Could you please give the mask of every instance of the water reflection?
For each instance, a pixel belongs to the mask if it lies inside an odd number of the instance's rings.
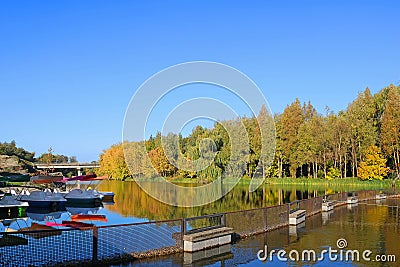
[[[196,216],[215,213],[264,207],[292,202],[296,200],[305,199],[326,194],[338,192],[340,189],[335,190],[322,188],[311,189],[302,187],[284,186],[280,187],[269,185],[264,185],[251,194],[248,189],[248,185],[239,185],[235,187],[225,196],[219,200],[204,206],[188,208],[183,208],[172,206],[162,203],[146,194],[135,182],[105,181],[98,187],[99,191],[111,191],[115,193],[114,200],[115,204],[107,207],[110,211],[118,213],[125,217],[145,218],[149,220],[162,220]],[[155,189],[160,191],[160,195],[165,188],[161,186]],[[153,187],[159,186],[157,183],[153,183]]]

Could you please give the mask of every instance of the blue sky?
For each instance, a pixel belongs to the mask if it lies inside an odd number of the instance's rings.
[[[323,114],[326,105],[336,112],[343,109],[368,85],[373,93],[390,84],[400,84],[400,3],[396,1],[296,1],[148,1],[0,1],[0,87],[1,93],[0,142],[16,140],[17,145],[40,154],[52,146],[55,153],[77,156],[79,161],[96,160],[103,149],[121,141],[123,121],[125,110],[136,89],[150,76],[165,68],[178,63],[197,60],[215,61],[229,65],[248,75],[263,91],[273,112],[280,112],[297,97],[302,101],[309,101]]]

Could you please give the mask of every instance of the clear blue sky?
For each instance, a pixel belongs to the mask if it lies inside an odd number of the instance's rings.
[[[326,105],[336,112],[343,109],[368,85],[373,93],[390,84],[400,84],[400,1],[196,1],[74,1],[12,1],[0,1],[0,87],[1,93],[0,142],[16,140],[17,145],[40,154],[52,146],[55,153],[77,156],[79,161],[96,160],[103,149],[121,141],[122,127],[125,110],[135,90],[150,76],[166,67],[187,61],[202,60],[221,62],[243,71],[263,90],[273,112],[280,112],[297,97],[302,101],[309,101],[323,114]]]

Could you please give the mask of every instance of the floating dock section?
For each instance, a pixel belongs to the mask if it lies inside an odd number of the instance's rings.
[[[354,196],[350,196],[351,197],[348,197],[346,202],[348,203],[346,204],[354,204],[358,203],[358,197]]]
[[[305,221],[306,214],[306,210],[298,210],[289,214],[289,225],[297,225]]]
[[[223,227],[213,229],[199,232],[191,234],[187,234],[183,236],[184,244],[184,252],[194,252],[210,248],[217,247],[231,243],[232,239],[231,238],[233,232],[232,228]]]
[[[385,199],[388,197],[384,194],[377,194],[375,199],[378,200]]]
[[[322,205],[322,211],[325,212],[332,211],[335,205],[335,202],[333,201],[325,201],[327,202],[323,202]]]

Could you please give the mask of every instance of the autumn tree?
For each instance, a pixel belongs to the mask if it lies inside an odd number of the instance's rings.
[[[366,150],[365,155],[365,161],[361,162],[358,168],[358,177],[364,180],[371,180],[375,179],[382,180],[388,173],[389,169],[386,165],[386,159],[382,156],[380,147],[373,145]]]
[[[383,149],[387,156],[392,158],[394,162],[394,169],[398,175],[399,174],[400,162],[399,149],[400,151],[400,87],[390,86],[387,96],[387,100],[385,105],[385,109],[382,116],[381,137],[381,142]]]
[[[103,151],[103,152],[100,156],[99,162],[100,166],[99,170],[96,172],[99,174],[108,174],[109,177],[115,179],[122,180],[128,177],[130,177],[130,173],[126,164],[124,154],[122,143],[113,145],[108,149]]]
[[[147,154],[145,148],[145,144],[142,140],[142,142],[124,142],[123,145],[125,160],[126,163],[132,176],[136,177],[140,177],[144,175],[145,174],[146,166],[145,168],[146,163],[145,161],[147,157]],[[151,163],[150,162],[149,160],[147,164]]]
[[[148,152],[148,155],[151,161],[153,166],[157,172],[158,173],[162,176],[165,177],[171,175],[176,172],[175,166],[170,163],[162,148],[158,147]]]
[[[283,153],[285,158],[287,158],[290,165],[289,170],[291,176],[296,178],[296,172],[302,160],[299,156],[298,149],[299,143],[299,139],[298,132],[301,125],[304,121],[304,116],[302,107],[298,98],[291,105],[287,106],[282,114],[281,119],[281,135],[282,147]]]
[[[359,93],[358,97],[348,107],[346,114],[346,119],[349,126],[350,134],[350,143],[351,151],[350,151],[352,167],[352,173],[354,177],[357,176],[357,167],[362,160],[364,155],[363,153],[369,146],[377,144],[377,123],[375,115],[376,115],[376,107],[374,99],[368,87],[367,87],[364,92]]]
[[[126,161],[134,177],[151,177],[159,175],[170,177],[177,175],[181,177],[198,178],[206,182],[222,177],[231,177],[246,176],[256,178],[274,175],[280,177],[288,175],[295,177],[299,175],[317,178],[321,175],[329,178],[346,177],[349,173],[356,177],[358,170],[364,171],[367,158],[366,153],[371,146],[379,145],[388,161],[388,166],[398,173],[400,172],[400,87],[390,85],[373,96],[367,87],[344,111],[340,111],[336,114],[327,110],[325,115],[318,114],[310,102],[303,104],[297,99],[285,108],[282,114],[277,114],[272,118],[264,105],[257,116],[240,117],[218,122],[211,128],[206,128],[199,125],[187,136],[175,133],[162,136],[160,132],[141,142],[126,142],[125,153]],[[130,175],[125,164],[120,144],[111,147],[103,152],[100,158],[100,172],[108,173],[111,177],[121,179]],[[15,144],[6,145],[4,148],[15,148]],[[268,141],[262,139],[265,133]],[[272,166],[269,165],[274,155]],[[183,167],[177,169],[174,165]]]
[[[275,114],[274,117],[275,124],[276,130],[276,142],[275,157],[274,164],[276,165],[278,172],[278,178],[282,178],[284,175],[284,166],[288,161],[283,151],[283,147],[282,126],[281,114]]]

